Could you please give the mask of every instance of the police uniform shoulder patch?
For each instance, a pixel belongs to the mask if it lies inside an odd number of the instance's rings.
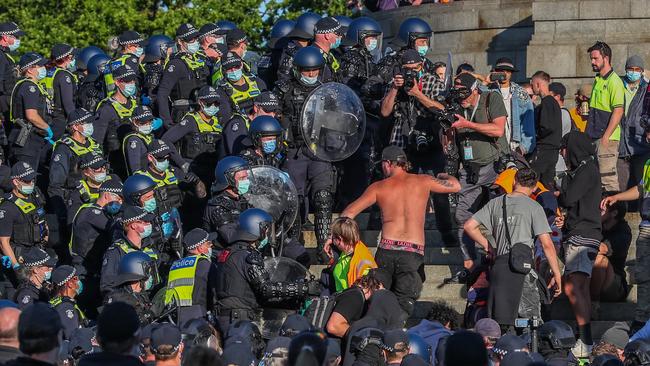
[[[232,126],[231,128],[233,132],[234,132],[238,131],[239,127],[239,123],[238,122],[234,122],[233,124],[232,122]]]
[[[131,141],[130,144],[130,148],[132,149],[136,149],[137,147],[137,143],[135,139]]]
[[[174,72],[175,66],[172,64],[171,63],[167,69],[167,71],[171,73],[172,72]]]
[[[26,169],[30,167],[29,164],[28,164],[24,162],[22,164],[24,169],[25,168]]]
[[[29,295],[25,295],[22,299],[21,302],[24,304],[28,304],[30,302],[31,298]]]
[[[93,213],[96,215],[100,215],[101,214],[101,210],[97,209],[93,209]]]
[[[36,88],[35,86],[31,86],[30,85],[29,90],[31,93],[35,93],[36,92]]]
[[[0,210],[0,219],[4,219],[5,215],[5,210]]]
[[[59,162],[61,159],[60,153],[59,155],[58,153],[54,155],[53,160],[55,162]]]
[[[71,84],[71,80],[70,76],[66,75],[64,80],[66,80],[64,81],[68,84]]]
[[[67,311],[66,309],[66,315],[69,319],[73,319],[74,317],[74,311],[72,309],[68,309]]]
[[[108,263],[108,258],[105,256],[102,263],[102,266],[106,266]]]
[[[180,121],[180,125],[183,126],[187,125],[187,121],[184,119]]]

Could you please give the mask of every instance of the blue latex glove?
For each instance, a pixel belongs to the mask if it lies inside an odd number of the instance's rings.
[[[152,101],[150,97],[147,95],[141,95],[141,104],[145,106],[147,106],[151,105]]]
[[[154,118],[152,124],[152,129],[155,131],[162,127],[163,126],[163,122],[161,118]]]
[[[1,261],[3,267],[8,269],[11,268],[12,268],[12,264],[11,260],[9,256],[2,256]]]
[[[160,216],[163,222],[167,222],[170,221],[170,217],[171,217],[169,212],[166,212],[164,213]]]
[[[164,222],[162,225],[162,229],[164,237],[167,238],[171,236],[174,230],[174,226],[172,222]]]
[[[45,130],[46,134],[46,139],[50,139],[51,140],[53,136],[53,132],[51,128],[52,127],[49,127]]]

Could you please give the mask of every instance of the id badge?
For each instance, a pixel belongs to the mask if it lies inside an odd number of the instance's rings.
[[[472,146],[466,145],[463,147],[464,159],[465,161],[473,160],[473,151]]]

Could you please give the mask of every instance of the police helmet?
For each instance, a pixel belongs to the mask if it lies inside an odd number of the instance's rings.
[[[87,64],[87,70],[89,75],[99,76],[103,74],[106,64],[111,60],[108,56],[102,53],[103,54],[97,54],[90,58]]]
[[[384,333],[381,329],[375,328],[367,327],[358,330],[351,335],[350,342],[350,349],[352,353],[357,354],[361,353],[367,346],[372,344],[383,348],[383,339]]]
[[[256,208],[249,208],[239,215],[237,236],[242,240],[252,242],[261,240],[269,235],[269,232],[272,227],[273,219],[271,215],[262,209]]]
[[[261,144],[260,139],[263,137],[270,136],[281,137],[283,130],[278,120],[270,116],[263,115],[255,118],[250,124],[249,129],[249,133],[255,145],[259,147]],[[278,145],[281,141],[277,141]]]
[[[626,366],[631,366],[650,365],[650,344],[648,341],[641,339],[637,339],[627,344],[624,349],[625,363]]]
[[[558,350],[571,348],[575,345],[576,341],[572,328],[567,323],[557,320],[552,320],[543,324],[538,330],[538,336],[542,344],[546,342],[549,344],[552,349]]]
[[[235,181],[234,176],[236,172],[249,169],[249,163],[244,159],[237,156],[229,156],[220,160],[217,164],[215,170],[215,180],[213,184],[213,189],[217,191],[221,191],[229,187],[235,187]]]
[[[313,38],[314,34],[314,27],[317,22],[321,19],[321,16],[315,13],[311,12],[305,12],[297,18],[296,23],[293,29],[287,36],[289,38],[294,38],[298,39],[309,40]]]
[[[323,365],[327,354],[327,346],[328,344],[326,335],[324,333],[317,331],[304,331],[292,339],[289,346],[289,352],[288,357],[289,365],[314,364]]]
[[[424,360],[428,362],[432,360],[432,347],[424,339],[424,338],[417,334],[409,332],[407,332],[409,341],[410,353],[415,354],[419,356]]]
[[[88,66],[87,66],[90,59],[94,56],[100,54],[105,54],[103,50],[96,46],[89,46],[84,48],[77,54],[76,59],[76,65],[79,70],[86,70]]]
[[[233,22],[226,20],[222,20],[215,23],[215,24],[220,30],[221,31],[225,31],[232,30],[237,28],[237,25]]]
[[[279,49],[280,47],[276,48],[276,43],[282,39],[282,38],[286,38],[288,34],[292,31],[296,23],[295,21],[284,19],[279,19],[273,26],[271,30],[270,35],[269,46],[273,49]]]
[[[411,45],[414,40],[420,38],[429,38],[433,32],[431,28],[428,23],[423,20],[419,18],[408,18],[401,23],[399,29],[398,34],[398,38],[407,46]]]
[[[355,45],[363,45],[364,38],[370,36],[375,36],[379,37],[382,33],[382,29],[378,22],[373,19],[369,17],[361,17],[354,20],[350,25],[347,32],[346,36],[346,40],[348,44]]]
[[[160,34],[158,35],[153,35],[148,38],[146,46],[144,50],[145,56],[143,61],[146,63],[154,62],[167,57],[167,50],[174,46],[174,41],[169,37],[165,35]]]
[[[322,68],[324,64],[324,59],[318,47],[312,46],[304,47],[297,51],[294,57],[293,62],[294,67],[298,70],[313,70]]]
[[[150,277],[155,278],[155,264],[150,256],[141,251],[134,251],[124,255],[120,261],[118,266],[117,279],[116,283],[118,286],[128,282],[141,281],[146,280]]]
[[[135,174],[128,177],[124,183],[123,188],[123,195],[125,199],[129,204],[140,207],[141,203],[139,201],[140,197],[148,192],[153,190],[156,188],[156,184],[150,177],[140,174]]]

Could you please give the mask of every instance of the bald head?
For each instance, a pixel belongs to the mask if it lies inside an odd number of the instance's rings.
[[[19,309],[7,307],[0,310],[0,344],[6,345],[4,344],[17,345],[18,343],[18,327],[19,317],[21,313]]]

